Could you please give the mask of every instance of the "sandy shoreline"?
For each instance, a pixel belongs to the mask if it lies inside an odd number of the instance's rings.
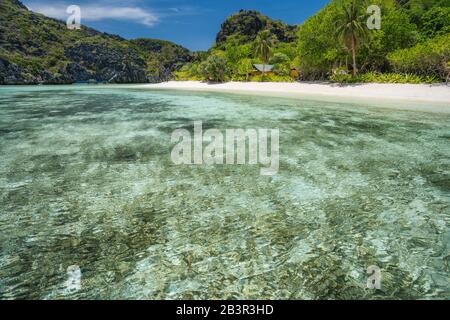
[[[318,99],[332,101],[364,102],[375,105],[390,102],[390,106],[403,109],[430,111],[450,113],[450,86],[443,84],[432,85],[398,84],[364,84],[346,85],[342,86],[337,84],[323,83],[310,83],[306,82],[298,83],[278,83],[232,82],[217,84],[210,84],[202,82],[192,81],[171,81],[162,83],[138,85],[132,87],[136,88],[162,90],[182,90],[250,94],[307,99]]]

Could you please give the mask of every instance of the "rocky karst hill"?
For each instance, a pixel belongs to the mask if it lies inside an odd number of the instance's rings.
[[[219,45],[227,41],[230,36],[236,36],[241,38],[242,42],[246,42],[253,41],[261,30],[269,30],[279,42],[293,42],[296,38],[295,34],[296,26],[290,26],[280,21],[274,20],[254,10],[242,10],[237,13],[228,17],[222,25],[220,30],[217,35],[216,42]]]
[[[30,11],[20,2],[16,0],[0,0],[0,84],[34,84],[38,83],[55,84],[72,83],[78,81],[84,81],[92,79],[117,83],[135,83],[150,82],[166,80],[171,77],[171,73],[181,67],[183,63],[191,60],[191,54],[187,49],[169,42],[150,39],[142,39],[130,41],[83,26],[81,30],[69,30],[63,22]]]
[[[168,41],[153,39],[142,38],[128,41],[131,45],[144,59],[146,63],[147,72],[150,82],[169,80],[171,77],[173,72],[178,70],[185,64],[192,61],[194,59],[194,55],[187,49],[181,46]]]

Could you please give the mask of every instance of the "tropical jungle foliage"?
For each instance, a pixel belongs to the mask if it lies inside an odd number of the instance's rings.
[[[248,81],[293,81],[291,70],[296,68],[305,80],[329,80],[341,82],[383,82],[406,83],[425,83],[441,81],[448,81],[450,64],[449,42],[450,32],[450,0],[372,0],[368,2],[361,0],[331,0],[326,6],[299,26],[289,26],[279,21],[274,21],[254,11],[241,11],[226,20],[218,34],[216,44],[204,54],[203,58],[188,64],[177,75],[178,79],[205,79],[198,66],[211,55],[224,57],[226,64],[223,80]],[[381,29],[368,30],[366,23],[369,16],[367,12],[368,5],[378,5],[381,9]],[[274,71],[265,77],[255,71],[252,64],[274,64]],[[265,37],[270,44],[263,50],[270,55],[261,54],[261,37]]]
[[[206,52],[192,52],[180,46],[166,41],[151,39],[127,40],[84,27],[80,30],[68,30],[63,22],[29,11],[17,0],[0,0],[0,83],[69,83],[80,80],[95,79],[101,81],[124,82],[157,82],[174,78],[180,80],[233,81],[265,81],[330,80],[340,82],[419,82],[448,81],[450,72],[450,0],[332,0],[318,12],[298,26],[292,26],[269,18],[255,11],[242,10],[226,19],[217,35],[215,44]],[[378,5],[381,9],[381,29],[369,30],[366,23],[369,16],[367,9],[369,5]],[[272,71],[264,74],[255,69],[254,64],[273,65]]]

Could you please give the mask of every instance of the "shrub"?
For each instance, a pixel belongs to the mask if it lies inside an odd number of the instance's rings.
[[[343,83],[347,83],[352,82],[353,79],[356,78],[351,75],[346,67],[341,67],[337,68],[332,71],[332,75],[330,76],[330,80],[334,82]]]
[[[227,68],[227,61],[224,57],[216,55],[210,55],[206,61],[202,62],[199,68],[199,73],[203,76],[205,80],[210,81],[224,82],[226,80]]]
[[[270,58],[269,63],[270,64],[274,65],[279,64],[288,64],[290,63],[290,59],[289,58],[286,54],[280,53],[276,53],[273,55],[274,56]]]
[[[237,78],[245,80],[248,80],[250,75],[253,70],[253,67],[252,60],[248,58],[247,58],[239,61],[237,65],[237,75],[233,75]]]
[[[401,73],[412,73],[418,75],[433,75],[442,79],[446,79],[449,75],[449,71],[446,66],[450,59],[450,32],[449,34],[438,36],[425,42],[408,49],[398,50],[388,55],[388,59],[395,71]]]
[[[427,11],[422,17],[421,15],[422,32],[425,37],[431,38],[438,35],[442,35],[450,32],[450,7],[435,7]]]
[[[198,63],[191,63],[185,65],[178,71],[174,72],[174,76],[175,80],[182,81],[187,81],[202,80],[198,73],[199,65]]]
[[[361,74],[355,77],[349,74],[333,74],[330,78],[331,81],[341,83],[394,83],[407,84],[405,83],[414,84],[429,84],[439,82],[439,78],[432,76],[423,76],[411,74],[387,73],[368,72],[368,73]]]
[[[420,76],[412,74],[382,73],[369,72],[361,75],[360,78],[360,82],[366,82],[389,83],[402,83],[419,84],[424,83],[428,84],[432,83],[439,82],[438,78],[431,76]]]

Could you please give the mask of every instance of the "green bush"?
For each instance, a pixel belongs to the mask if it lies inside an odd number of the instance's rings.
[[[198,81],[203,80],[202,77],[197,76],[185,71],[176,71],[178,72],[174,72],[174,77],[176,81]]]
[[[283,64],[279,63],[281,64],[275,64],[274,67],[274,71],[277,75],[282,76],[289,76],[290,74],[290,64]]]
[[[185,65],[178,71],[174,72],[174,76],[175,80],[180,81],[198,81],[203,80],[203,78],[200,74],[200,63],[196,62],[192,62],[194,63],[189,63]]]
[[[286,54],[279,52],[273,55],[269,61],[269,65],[270,64],[274,65],[274,71],[277,75],[282,76],[287,76],[290,74],[290,70],[291,60]]]
[[[224,57],[216,55],[210,55],[206,61],[202,62],[199,68],[199,73],[203,76],[205,80],[210,81],[223,82],[226,80],[227,70],[227,61]]]
[[[450,32],[448,34],[436,37],[425,42],[408,49],[398,50],[388,55],[388,59],[395,71],[399,73],[409,73],[426,76],[427,75],[432,75],[445,80],[449,75],[447,64],[450,60]]]
[[[438,35],[442,35],[450,32],[450,7],[435,7],[424,13],[421,17],[421,24],[422,28],[421,32],[425,37],[430,38],[434,37]]]
[[[378,73],[371,72],[360,75],[360,82],[364,82],[371,83],[369,82],[384,83],[399,83],[422,84],[429,84],[439,82],[439,79],[433,76],[422,76],[411,74],[405,73],[407,74],[389,73]]]
[[[247,58],[240,60],[237,65],[237,74],[233,74],[233,81],[236,77],[237,82],[238,81],[248,80],[250,75],[253,70],[253,67],[252,60],[248,58]],[[242,80],[237,80],[239,79],[244,79]]]
[[[388,83],[411,84],[429,84],[439,82],[439,78],[432,76],[423,76],[411,74],[387,73],[369,72],[367,73],[361,74],[355,77],[349,74],[333,74],[330,78],[331,81],[341,83]]]
[[[269,63],[270,64],[274,65],[279,64],[290,64],[290,60],[288,56],[286,54],[280,53],[276,53],[270,58]]]
[[[352,77],[352,76],[346,67],[338,67],[340,68],[333,69],[332,74],[330,77],[330,80],[334,82],[343,83],[349,83],[353,81],[354,77]]]

